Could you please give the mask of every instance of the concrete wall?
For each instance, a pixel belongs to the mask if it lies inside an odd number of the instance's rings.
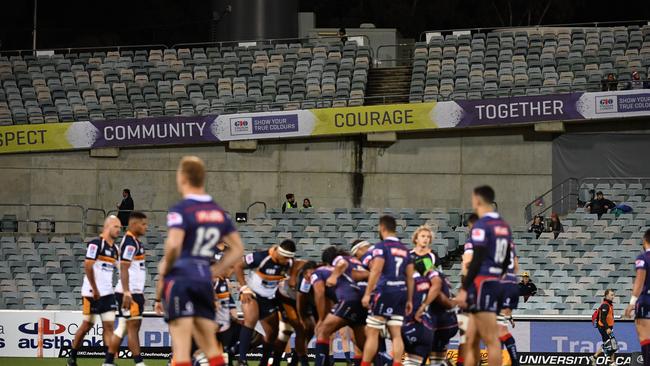
[[[165,209],[179,198],[175,186],[175,169],[180,158],[187,154],[196,154],[206,161],[208,169],[208,190],[227,209],[233,212],[244,209],[253,201],[263,201],[273,207],[280,207],[286,192],[295,192],[298,198],[309,197],[316,207],[352,207],[353,175],[355,168],[355,141],[351,139],[329,141],[307,141],[284,143],[260,143],[256,152],[232,152],[221,146],[182,148],[133,149],[121,150],[118,158],[90,158],[88,152],[52,153],[0,156],[0,203],[77,203],[87,207],[113,209],[120,200],[122,187],[131,188],[137,209]],[[403,139],[389,147],[364,147],[362,151],[364,185],[361,207],[414,207],[469,208],[471,188],[480,184],[490,184],[496,189],[500,210],[515,224],[522,224],[523,206],[551,186],[551,141],[525,141],[520,134],[500,136],[462,136]]]

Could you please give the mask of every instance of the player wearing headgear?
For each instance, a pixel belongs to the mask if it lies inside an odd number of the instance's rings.
[[[458,331],[458,326],[456,313],[452,309],[454,305],[451,299],[451,286],[448,279],[441,270],[433,270],[428,273],[427,277],[430,282],[430,290],[427,297],[421,306],[416,312],[416,317],[424,311],[428,312],[431,316],[433,328],[433,341],[429,358],[431,366],[440,366],[445,365],[446,354],[448,345],[451,339]]]
[[[374,246],[370,263],[370,273],[366,290],[361,303],[370,311],[367,319],[366,340],[363,350],[362,366],[369,366],[377,351],[380,333],[387,326],[392,342],[393,360],[395,366],[400,366],[404,348],[404,344],[400,334],[404,316],[412,311],[412,298],[414,289],[413,276],[414,271],[413,265],[409,260],[408,249],[396,237],[397,224],[393,217],[386,215],[379,218],[379,233],[382,241]]]
[[[331,263],[335,268],[326,281],[326,286],[335,289],[337,302],[331,311],[316,329],[316,366],[325,366],[329,357],[331,335],[346,325],[351,327],[355,336],[355,341],[362,345],[365,340],[364,328],[367,312],[361,303],[362,292],[356,282],[367,280],[368,272],[362,269],[361,261],[345,252],[337,250],[337,255]]]
[[[146,275],[145,256],[145,249],[139,238],[145,234],[148,226],[147,217],[144,213],[137,211],[132,211],[128,220],[128,229],[120,244],[119,277],[115,290],[118,307],[118,326],[115,330],[104,363],[108,365],[113,365],[115,355],[118,351],[125,332],[128,336],[128,346],[136,366],[143,366],[144,362],[140,354],[139,332],[142,320],[142,316],[144,309],[144,291]]]
[[[642,244],[643,252],[637,257],[635,262],[636,276],[634,283],[630,302],[625,311],[625,316],[631,319],[633,312],[635,319],[635,325],[641,346],[644,366],[650,366],[650,276],[647,275],[650,270],[650,229],[644,232]]]
[[[459,339],[458,356],[456,364],[458,366],[464,366],[464,362],[466,350],[466,334],[469,322],[469,317],[467,313],[459,309],[457,317],[459,332]],[[462,258],[461,271],[461,284],[467,274],[467,270],[472,259],[473,249],[471,241],[468,237],[464,245],[464,250]],[[470,234],[474,224],[478,219],[478,215],[475,213],[471,213],[467,220],[467,225],[468,231]],[[480,353],[474,356],[477,360],[480,356]]]
[[[263,354],[260,364],[264,364],[270,358],[273,351],[273,346],[278,335],[279,326],[278,311],[278,302],[276,298],[276,294],[280,281],[291,275],[295,275],[296,268],[294,259],[296,250],[295,242],[287,238],[278,245],[275,245],[268,250],[254,252],[245,255],[243,259],[235,265],[235,273],[240,286],[240,299],[244,316],[244,323],[240,331],[239,360],[239,365],[247,365],[247,353],[249,349],[251,337],[254,333],[254,328],[259,319],[264,331]],[[251,269],[248,280],[244,273],[244,269]]]
[[[463,308],[468,307],[471,313],[469,326],[467,334],[470,351],[466,352],[465,362],[470,365],[475,365],[477,361],[475,353],[481,339],[488,348],[488,366],[502,366],[501,344],[498,338],[499,329],[496,319],[501,289],[500,279],[505,273],[510,262],[511,232],[509,225],[493,209],[495,195],[493,189],[488,186],[481,186],[473,189],[472,200],[472,205],[479,218],[472,229],[470,239],[474,252],[461,288],[455,300],[458,305]]]
[[[202,159],[190,156],[182,158],[176,175],[177,187],[183,199],[169,210],[167,217],[168,234],[165,244],[165,253],[159,265],[160,280],[157,287],[155,308],[157,313],[165,312],[165,319],[169,325],[175,366],[191,366],[192,339],[195,340],[200,350],[205,354],[210,366],[220,366],[224,364],[224,356],[220,353],[215,335],[216,331],[214,294],[212,274],[222,275],[243,255],[243,246],[240,236],[227,214],[205,191],[205,166]],[[212,270],[212,266],[218,242],[223,242],[230,248]]]
[[[430,225],[422,225],[417,228],[412,237],[412,244],[414,245],[413,249],[409,252],[411,262],[413,263],[415,271],[424,276],[430,271],[438,267],[439,263],[438,262],[437,256],[430,247],[434,235]]]
[[[103,340],[105,345],[109,345],[113,334],[113,328],[117,306],[113,286],[113,275],[118,257],[118,249],[115,242],[120,233],[121,228],[119,219],[111,215],[105,219],[102,232],[99,237],[93,239],[88,242],[84,265],[85,274],[82,287],[83,321],[75,334],[67,362],[68,366],[76,366],[77,352],[85,336],[94,324],[96,315],[100,317],[104,329]]]

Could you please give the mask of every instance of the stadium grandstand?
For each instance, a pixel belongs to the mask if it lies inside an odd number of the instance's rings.
[[[39,42],[37,19],[49,18],[37,3],[15,7],[16,21],[33,17],[31,49],[9,25],[0,27],[0,244],[0,364],[99,364],[247,366],[311,365],[469,365],[468,360],[490,365],[650,365],[650,281],[645,276],[650,248],[650,167],[647,163],[650,128],[650,21],[613,18],[585,24],[549,0],[546,10],[529,8],[528,23],[503,22],[496,0],[493,11],[476,4],[493,23],[467,11],[467,19],[430,20],[421,14],[432,5],[411,5],[412,23],[392,4],[376,10],[400,19],[368,23],[353,5],[348,20],[331,19],[331,3],[314,7],[303,1],[272,1],[278,9],[268,10],[260,0],[245,0],[231,4],[217,0],[196,6],[212,16],[207,22],[187,6],[162,0],[160,15],[151,14],[123,46],[106,45],[105,37],[122,35],[117,24],[104,24],[107,33],[89,30],[88,40],[54,25]],[[186,12],[189,23],[159,26],[153,23]],[[223,346],[206,348],[205,330]],[[643,4],[635,16],[650,19],[650,8]],[[208,281],[211,304],[200,304]],[[542,21],[550,7],[557,11],[550,21]],[[524,294],[526,287],[530,278],[537,290]],[[254,17],[259,26],[244,28]]]

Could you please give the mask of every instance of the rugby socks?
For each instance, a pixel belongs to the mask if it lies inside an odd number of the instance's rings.
[[[372,364],[373,363],[369,362],[362,361],[361,364],[361,366],[372,366]]]
[[[300,366],[309,366],[309,359],[307,355],[306,354],[301,356],[295,355],[295,357],[299,359]]]
[[[225,364],[225,360],[223,356],[224,355],[218,355],[208,360],[209,366],[224,366]]]
[[[644,340],[640,341],[641,348],[642,350],[642,354],[644,361],[644,365],[646,366],[650,365],[650,339],[646,339],[648,340]]]
[[[394,361],[392,365],[395,366],[402,366],[402,362],[400,362]]]
[[[330,339],[317,339],[316,343],[315,354],[316,359],[315,362],[315,366],[324,366],[329,363],[329,357]]]
[[[259,366],[268,366],[268,363],[269,359],[273,354],[274,353],[272,345],[265,342],[264,341],[262,345],[263,349],[262,354],[262,358],[260,359]]]
[[[72,348],[70,351],[70,358],[74,360],[78,359],[77,358],[77,349]]]
[[[504,336],[499,338],[502,344],[506,349],[510,357],[512,366],[519,366],[519,364],[516,346],[515,341],[511,334],[509,333]]]
[[[192,362],[190,361],[186,361],[188,362],[173,362],[173,365],[176,366],[192,366]]]
[[[104,363],[107,364],[114,364],[114,362],[115,354],[113,353],[106,352],[105,359]]]
[[[254,333],[254,329],[246,327],[247,326],[242,326],[241,328],[239,340],[240,344],[239,345],[239,356],[238,358],[240,363],[244,363],[248,360],[246,356],[250,347],[251,339]]]
[[[133,356],[134,363],[138,366],[138,364],[142,364],[144,361],[143,362],[143,357],[139,354]]]
[[[345,359],[347,363],[350,363],[351,361],[351,352],[347,351],[349,352],[344,352]]]

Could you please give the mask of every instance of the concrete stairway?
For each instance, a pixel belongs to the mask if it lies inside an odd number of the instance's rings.
[[[408,95],[410,91],[410,87],[412,68],[411,66],[401,66],[397,67],[375,68],[370,69],[366,90],[366,94],[365,105],[391,104],[400,103],[408,103]]]

